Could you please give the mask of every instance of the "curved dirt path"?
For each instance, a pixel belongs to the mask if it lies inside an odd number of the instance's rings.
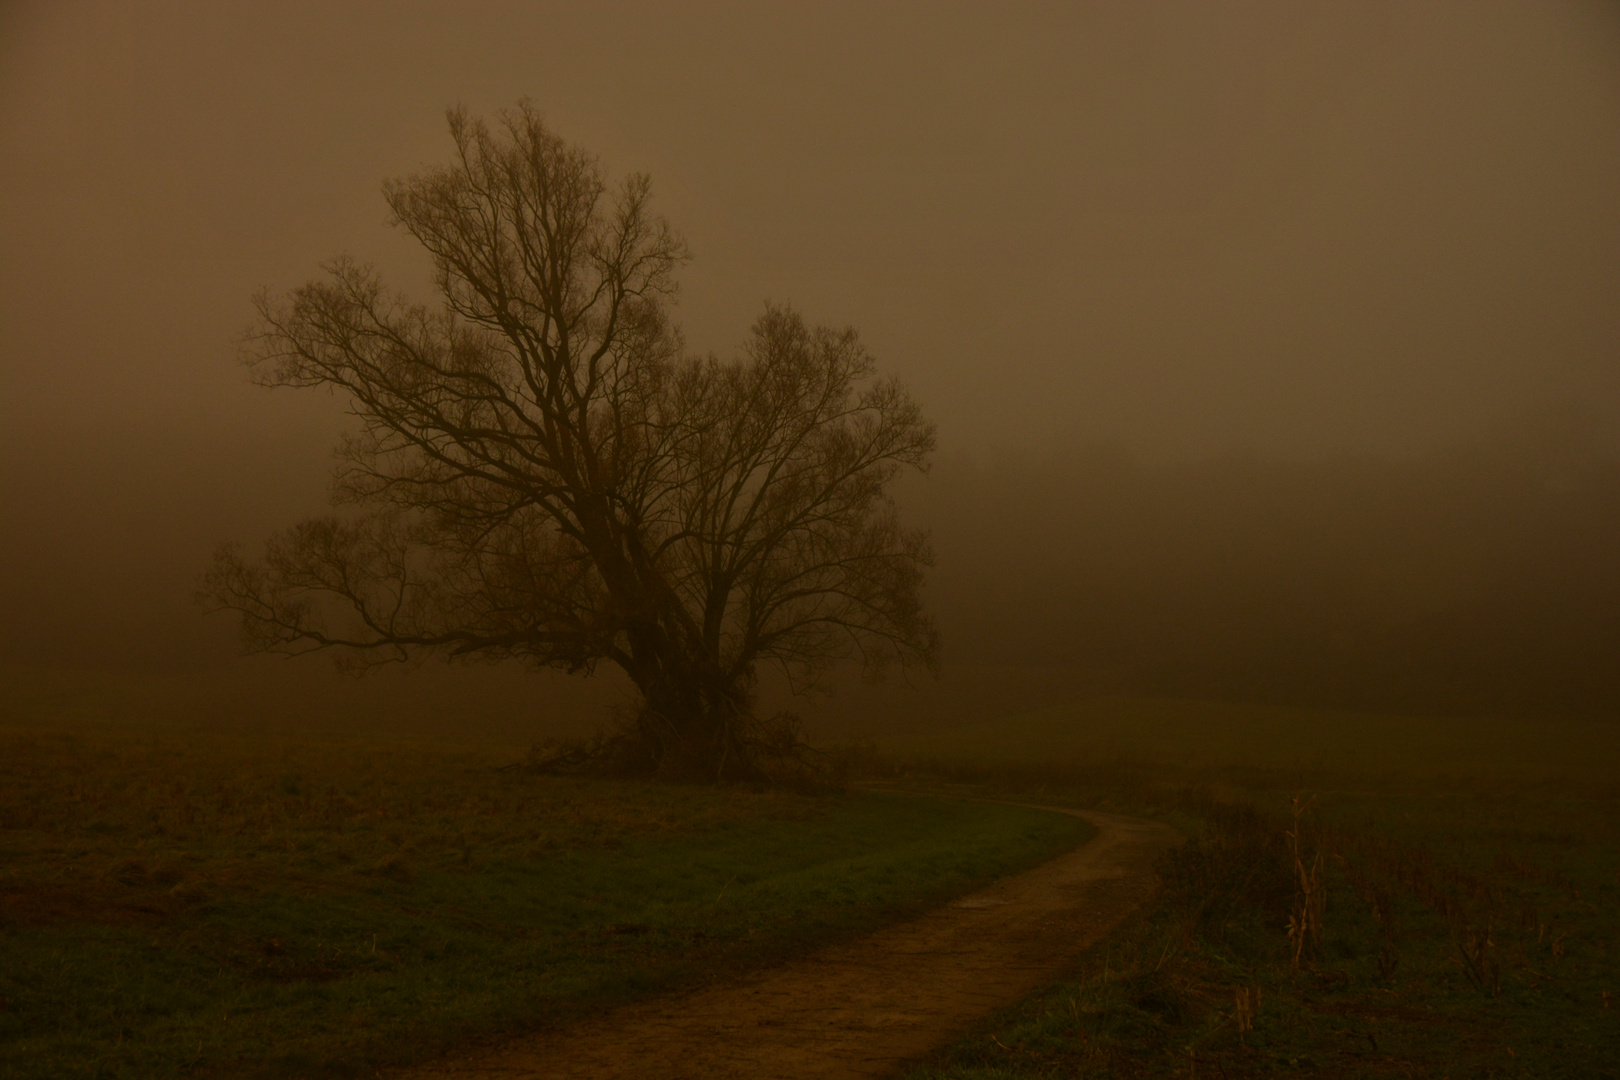
[[[800,1080],[883,1076],[944,1043],[987,1013],[1020,1000],[1050,979],[1151,895],[1157,884],[1152,867],[1156,856],[1182,839],[1174,829],[1156,822],[1119,815],[1040,807],[1082,817],[1100,830],[1093,840],[1069,853],[907,922],[726,984],[631,1005],[573,1027],[526,1036],[470,1058],[441,1062],[403,1074],[412,1078],[607,1080],[620,1077],[650,1080]]]

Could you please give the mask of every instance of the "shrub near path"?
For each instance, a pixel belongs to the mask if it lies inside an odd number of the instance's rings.
[[[1106,787],[1100,771],[1067,792],[1076,803],[1155,802],[1196,837],[1161,861],[1162,895],[1114,939],[1098,947],[1065,979],[908,1075],[908,1080],[1018,1080],[1069,1075],[1250,1077],[1292,1075],[1343,1077],[1620,1077],[1620,820],[1612,787],[1570,784],[1440,783],[1393,777],[1354,785],[1317,774],[1315,799],[1288,792],[1289,776],[1247,773],[1248,788],[1171,787],[1163,781]]]
[[[68,735],[6,728],[0,740],[0,1076],[348,1075],[431,1056],[472,1040],[563,1022],[586,1011],[730,974],[916,913],[993,879],[1041,862],[1088,835],[1084,823],[1040,812],[912,796],[812,796],[766,791],[538,778],[493,767],[516,752],[420,745],[255,740],[104,728]]]

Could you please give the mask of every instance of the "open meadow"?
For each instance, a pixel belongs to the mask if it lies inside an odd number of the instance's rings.
[[[457,721],[454,736],[418,724],[391,736],[369,721],[344,731],[325,715],[301,724],[198,722],[154,692],[93,682],[77,697],[61,684],[15,698],[0,724],[0,1076],[357,1075],[572,1021],[600,1008],[721,980],[905,918],[1085,841],[1084,822],[996,803],[995,799],[1092,808],[1160,818],[1190,838],[1162,863],[1159,897],[1091,951],[1067,977],[917,1066],[910,1080],[1068,1076],[1611,1076],[1620,1043],[1620,728],[1587,720],[1454,720],[1112,696],[843,749],[850,789],[824,793],[540,776],[523,767],[527,749],[508,729]]]
[[[523,770],[524,746],[445,738],[338,738],[308,730],[241,730],[119,717],[98,685],[99,704],[70,719],[14,710],[0,726],[0,1077],[343,1076],[420,1060],[491,1037],[553,1025],[609,1005],[715,980],[914,914],[1085,841],[1090,827],[1072,818],[931,796],[826,793],[558,778]]]
[[[867,767],[897,788],[1043,800],[1153,815],[1176,823],[1191,839],[1162,863],[1160,897],[1047,992],[998,1017],[909,1075],[909,1080],[1015,1080],[1054,1076],[1610,1077],[1620,1075],[1620,725],[1578,720],[1441,719],[1165,700],[1101,698],[874,747]]]

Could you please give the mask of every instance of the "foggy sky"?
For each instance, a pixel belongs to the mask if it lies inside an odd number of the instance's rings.
[[[1418,455],[1579,405],[1603,427],[1620,406],[1620,17],[1612,4],[1152,3],[1083,4],[8,4],[0,15],[0,502],[4,507],[4,646],[16,653],[78,639],[130,655],[229,639],[229,628],[192,617],[189,590],[217,539],[256,540],[321,505],[339,405],[327,397],[255,391],[232,359],[254,288],[291,289],[340,251],[380,263],[392,281],[426,298],[424,261],[385,224],[380,182],[446,157],[445,106],[489,112],[528,96],[561,134],[599,153],[612,173],[649,171],[658,205],[694,248],[677,315],[694,350],[729,352],[766,299],[790,301],[813,320],[852,324],[939,423],[944,456],[1066,452],[1105,441],[1154,459]]]

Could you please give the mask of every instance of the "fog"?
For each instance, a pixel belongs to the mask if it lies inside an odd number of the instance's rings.
[[[939,558],[928,591],[944,636],[944,688],[846,690],[821,712],[893,716],[1020,706],[1096,688],[1404,710],[1613,713],[1620,699],[1620,11],[1605,3],[1351,3],[1314,4],[867,5],[585,4],[9,4],[0,11],[0,645],[6,667],[111,669],[224,680],[244,671],[230,618],[202,616],[191,595],[217,541],[261,538],[322,506],[344,404],[326,395],[255,390],[234,358],[255,288],[292,289],[338,252],[378,263],[393,283],[428,299],[427,261],[386,224],[380,182],[447,158],[446,106],[487,113],[529,97],[561,134],[598,153],[614,176],[640,169],[695,253],[676,313],[692,351],[731,352],[765,300],[789,301],[814,321],[857,326],[885,369],[899,374],[940,428],[938,468],[898,493],[908,516],[933,528]],[[496,701],[525,693],[503,674]]]

